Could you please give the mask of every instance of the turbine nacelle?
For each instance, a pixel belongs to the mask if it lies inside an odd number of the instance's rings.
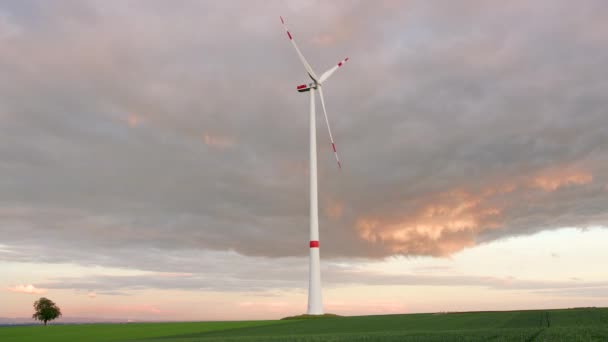
[[[315,83],[311,83],[307,84],[303,84],[296,87],[297,91],[300,92],[307,92],[311,90],[311,89],[315,89],[317,88],[317,84]]]

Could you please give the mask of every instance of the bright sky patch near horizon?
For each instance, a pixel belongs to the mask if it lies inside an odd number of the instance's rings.
[[[307,79],[277,17],[283,14],[306,57],[319,74],[346,56],[351,60],[325,84],[328,111],[344,168],[337,171],[325,132],[318,126],[322,274],[326,312],[354,314],[608,306],[608,277],[601,262],[608,258],[608,132],[605,68],[608,63],[607,3],[600,1],[513,1],[502,4],[485,2],[383,1],[289,1],[275,2],[59,1],[8,1],[0,4],[0,203],[0,318],[29,317],[33,301],[44,294],[58,303],[68,318],[161,320],[264,319],[302,313],[306,306],[308,213],[307,98],[294,89]]]

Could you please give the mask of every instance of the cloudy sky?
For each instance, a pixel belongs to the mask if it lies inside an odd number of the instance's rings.
[[[282,14],[311,65],[320,73],[345,57],[351,58],[324,88],[333,132],[344,166],[337,170],[323,121],[318,119],[321,252],[325,310],[340,314],[360,314],[592,306],[608,306],[608,275],[602,262],[608,259],[608,98],[608,4],[604,1],[331,1],[41,1],[11,0],[0,3],[0,317],[28,317],[34,300],[43,295],[57,301],[66,316],[144,320],[254,319],[277,318],[306,311],[308,264],[308,98],[294,89],[308,79],[279,22]]]

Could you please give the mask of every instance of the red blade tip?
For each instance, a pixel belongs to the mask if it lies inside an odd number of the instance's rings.
[[[284,25],[284,20],[282,16],[280,16],[281,21]]]

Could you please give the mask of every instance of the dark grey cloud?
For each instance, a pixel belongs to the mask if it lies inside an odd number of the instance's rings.
[[[293,91],[306,78],[278,22],[278,14],[286,16],[309,62],[320,72],[347,55],[352,60],[325,85],[330,118],[345,169],[336,171],[324,127],[319,119],[319,169],[323,257],[382,257],[392,255],[446,255],[483,242],[567,226],[607,225],[608,166],[605,65],[608,61],[608,27],[605,23],[603,2],[511,2],[499,5],[476,1],[448,4],[437,2],[333,2],[329,4],[290,2],[133,2],[59,1],[51,5],[41,1],[0,5],[0,233],[0,244],[32,254],[0,253],[5,260],[56,260],[147,269],[144,253],[153,252],[163,256],[185,251],[227,251],[242,255],[271,258],[302,256],[307,252],[307,98]],[[107,256],[136,250],[131,258],[116,259]]]

